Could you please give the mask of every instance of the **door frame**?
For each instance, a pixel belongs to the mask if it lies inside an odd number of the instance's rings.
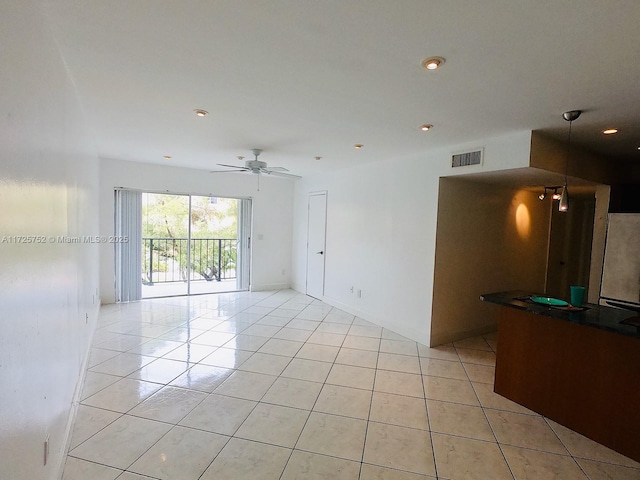
[[[315,196],[324,196],[324,214],[323,237],[322,272],[322,295],[317,299],[321,300],[324,298],[326,265],[326,241],[327,219],[328,191],[322,191],[310,192],[307,196],[307,231],[306,254],[305,275],[305,294],[317,298],[309,294],[309,280],[310,232],[311,220],[310,209],[311,198]]]

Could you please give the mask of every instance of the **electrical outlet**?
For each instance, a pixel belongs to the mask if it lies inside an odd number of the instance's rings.
[[[362,297],[362,290],[358,289],[357,293],[357,297],[360,298]]]

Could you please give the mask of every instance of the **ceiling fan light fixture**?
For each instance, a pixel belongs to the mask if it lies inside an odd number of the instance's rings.
[[[429,57],[425,59],[421,62],[421,64],[425,69],[430,70],[435,70],[437,69],[445,63],[445,59],[443,57],[435,56],[433,57]]]
[[[195,109],[194,111],[195,115],[199,117],[203,117],[207,116],[209,112],[205,111],[207,110],[199,109]]]

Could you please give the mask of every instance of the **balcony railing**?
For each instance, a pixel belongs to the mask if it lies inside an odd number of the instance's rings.
[[[190,280],[217,281],[236,278],[237,248],[237,239],[203,238],[192,238],[190,242],[190,264],[188,258],[188,252],[189,238],[155,238],[143,237],[143,263],[142,267],[143,275],[142,282],[147,285],[153,285],[154,283],[185,282],[190,273]],[[189,264],[191,268],[187,268]]]

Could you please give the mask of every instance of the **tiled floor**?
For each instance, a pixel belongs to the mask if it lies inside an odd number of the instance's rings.
[[[640,480],[640,464],[618,454],[493,393],[495,336],[478,337],[435,348],[427,347],[293,291],[241,293],[150,300],[102,307],[63,480],[182,480],[245,479],[418,480],[422,479],[541,480]]]

